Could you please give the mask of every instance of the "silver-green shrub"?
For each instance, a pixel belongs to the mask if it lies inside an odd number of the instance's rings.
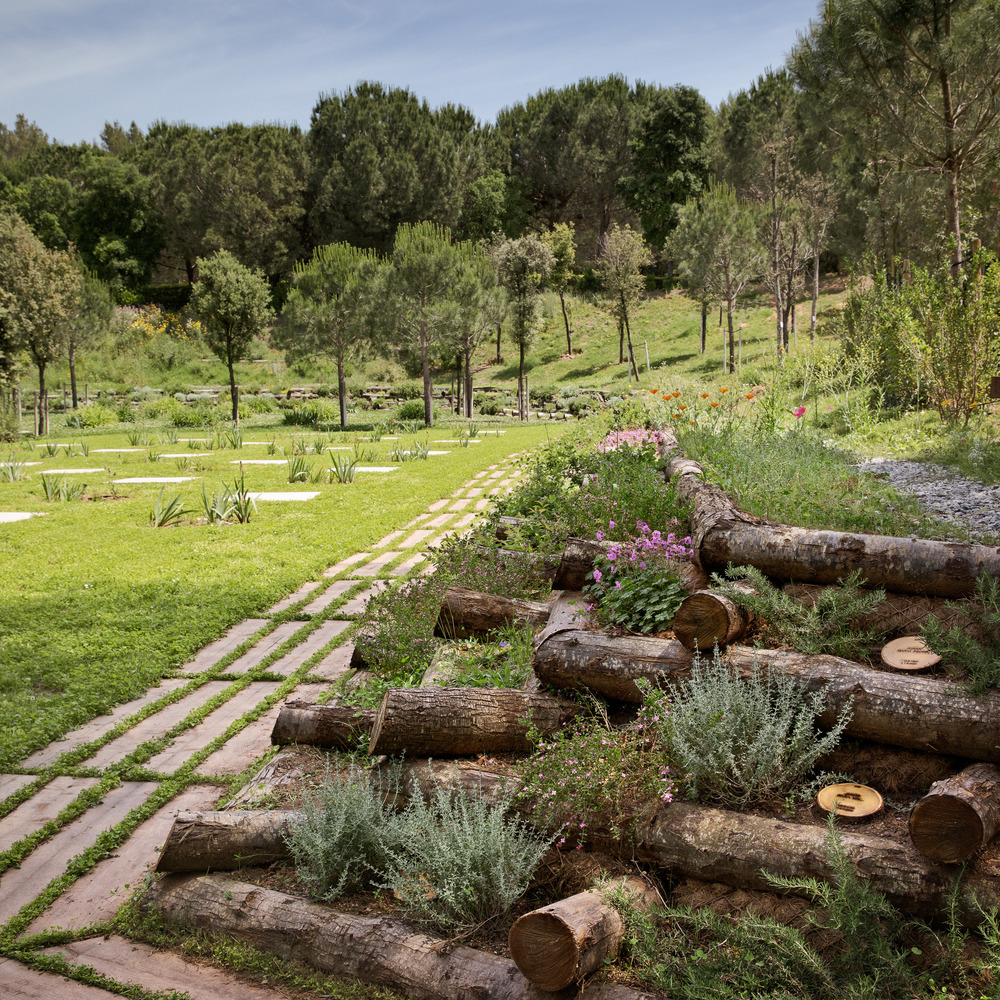
[[[661,717],[668,711],[668,720],[660,732],[673,775],[689,797],[728,806],[740,807],[787,793],[809,773],[818,758],[836,746],[851,715],[847,706],[828,733],[820,733],[815,722],[824,709],[823,692],[808,692],[793,678],[765,674],[755,664],[752,676],[744,680],[724,665],[717,650],[711,658],[696,657],[690,677],[675,687]],[[647,701],[667,698],[650,691]]]

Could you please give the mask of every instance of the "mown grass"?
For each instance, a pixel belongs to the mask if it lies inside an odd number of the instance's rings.
[[[168,460],[150,463],[145,452],[95,455],[95,448],[125,446],[123,434],[87,436],[92,453],[87,458],[18,453],[41,465],[29,467],[24,481],[0,484],[0,510],[36,512],[45,516],[0,526],[0,563],[8,569],[0,583],[0,727],[0,767],[8,767],[47,742],[143,691],[184,663],[198,649],[241,619],[258,615],[283,596],[348,554],[365,548],[425,510],[428,503],[451,492],[477,470],[561,432],[562,425],[513,426],[468,448],[445,444],[450,454],[404,463],[393,473],[360,473],[354,483],[341,485],[288,484],[285,466],[243,466],[248,490],[319,490],[320,497],[305,503],[260,502],[251,522],[213,527],[196,521],[200,513],[202,480],[210,493],[221,480],[231,482],[239,468],[230,463],[241,457],[267,458],[265,447],[251,446],[190,459],[194,467],[183,474]],[[167,496],[177,492],[195,512],[179,527],[155,529],[148,522],[160,484],[110,485],[101,467],[110,459],[116,477],[194,475],[192,482],[166,485]],[[95,467],[95,476],[72,476],[87,481],[87,496],[120,494],[121,498],[52,503],[42,500],[38,477],[47,468]],[[249,440],[266,440],[276,434],[279,444],[304,435],[277,427],[269,434],[259,427],[244,436]],[[386,464],[391,441],[366,446],[381,449],[377,464]],[[431,439],[456,436],[446,428],[434,430]],[[60,439],[80,441],[80,431]],[[183,452],[183,443],[162,449]]]

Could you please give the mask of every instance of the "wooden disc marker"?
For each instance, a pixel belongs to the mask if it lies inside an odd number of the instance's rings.
[[[869,786],[853,783],[839,783],[826,786],[818,792],[817,801],[820,808],[827,813],[834,812],[838,817],[855,820],[863,819],[878,813],[883,807],[883,799],[879,792]]]
[[[881,659],[885,665],[895,670],[910,672],[923,672],[940,663],[941,657],[930,649],[922,638],[918,636],[909,636],[896,639],[885,645],[881,652]]]

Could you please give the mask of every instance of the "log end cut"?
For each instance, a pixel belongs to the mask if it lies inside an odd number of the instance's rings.
[[[573,929],[557,914],[536,912],[521,917],[513,925],[509,934],[509,949],[518,967],[525,977],[542,989],[548,991],[557,991],[574,982],[578,977],[577,968],[581,950],[574,938]]]
[[[746,632],[748,621],[746,613],[727,596],[711,591],[699,590],[685,598],[677,612],[673,624],[674,634],[687,649],[711,650],[714,645],[725,645],[741,637]]]
[[[919,852],[929,859],[944,863],[959,863],[969,858],[984,845],[986,836],[980,816],[970,804],[953,796],[939,795],[923,799],[914,806],[909,819],[909,829],[911,840]]]

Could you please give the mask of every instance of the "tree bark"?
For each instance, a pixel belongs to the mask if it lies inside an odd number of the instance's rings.
[[[697,590],[684,599],[674,618],[673,631],[678,640],[688,649],[711,650],[714,645],[725,646],[743,637],[749,629],[752,621],[750,614],[731,598],[721,593],[710,590]]]
[[[471,419],[473,415],[473,377],[471,364],[472,362],[472,345],[467,343],[464,349],[464,414],[466,418]]]
[[[419,342],[421,357],[421,364],[424,394],[424,405],[425,425],[429,427],[433,426],[433,387],[429,357],[429,347],[426,329],[426,323],[422,319],[419,334]]]
[[[518,386],[519,412],[519,418],[522,422],[527,419],[526,414],[526,405],[524,381],[524,371],[525,349],[523,339],[519,343],[519,363]]]
[[[418,1000],[612,1000],[654,1000],[656,994],[611,983],[596,983],[555,993],[544,992],[526,980],[511,960],[427,935],[399,919],[384,915],[372,917],[348,914],[286,894],[240,882],[225,876],[171,876],[154,883],[143,898],[143,910],[158,914],[168,925],[236,936],[285,960],[297,961],[324,972],[394,989]]]
[[[572,985],[616,958],[626,930],[625,922],[614,907],[604,901],[600,893],[592,891],[577,894],[521,916],[509,931],[508,946],[512,959],[527,979],[546,991],[556,991]],[[633,908],[645,910],[661,901],[659,893],[641,878],[625,876],[619,887],[629,894]]]
[[[299,701],[289,701],[282,706],[272,731],[271,742],[276,745],[301,744],[343,750],[356,748],[360,740],[371,731],[375,713],[346,706],[322,705]]]
[[[564,289],[560,288],[559,293],[560,300],[565,327],[567,342],[567,353],[572,358],[572,349],[571,332],[565,302],[565,294]]]
[[[536,628],[546,625],[551,608],[543,603],[488,594],[461,587],[452,587],[445,592],[441,609],[435,628],[435,634],[451,638],[467,638],[471,636],[481,636],[505,625],[517,622]]]
[[[700,334],[700,339],[699,354],[705,354],[707,343],[707,315],[708,307],[707,302],[702,302],[701,309]]]
[[[687,470],[676,475],[678,498],[692,504],[691,524],[695,558],[707,572],[723,570],[730,564],[751,565],[774,578],[811,583],[836,583],[855,570],[861,570],[869,586],[883,586],[895,592],[943,597],[961,597],[973,594],[976,578],[986,572],[1000,575],[1000,548],[971,544],[809,529],[771,523],[738,510],[730,498],[716,487],[703,481],[695,472],[696,463],[687,462]]]
[[[339,352],[337,356],[338,394],[340,417],[340,425],[342,429],[347,429],[347,392],[344,366],[343,353]]]
[[[972,697],[951,681],[903,675],[872,669],[835,656],[802,654],[792,651],[731,646],[722,656],[724,662],[744,675],[751,675],[755,662],[761,669],[800,680],[808,690],[823,690],[825,708],[818,722],[830,728],[849,705],[853,714],[845,732],[851,736],[880,743],[1000,763],[1000,690]],[[616,638],[601,634],[576,630],[548,633],[536,648],[533,665],[540,682],[563,688],[586,687],[611,699],[640,704],[643,696],[635,681],[644,678],[662,686],[686,675],[694,655],[678,641],[638,637]]]
[[[949,863],[963,862],[985,846],[1000,829],[1000,768],[993,764],[981,763],[970,766],[956,775],[934,783],[927,794],[914,807],[908,820],[911,841],[920,853],[934,861]]]
[[[576,714],[576,705],[547,695],[507,689],[462,688],[407,689],[394,688],[387,691],[377,712],[368,749],[372,755],[405,753],[411,756],[453,756],[481,753],[528,752],[534,747],[528,737],[529,722],[545,736],[554,732]]]
[[[197,811],[181,812],[174,821],[158,858],[155,870],[161,872],[231,870],[248,865],[264,865],[290,857],[286,841],[293,819],[299,814],[286,810],[241,811]]]
[[[70,376],[72,409],[78,409],[78,401],[76,377],[75,362],[75,354],[76,344],[74,336],[71,334],[68,339],[67,347],[69,372]]]

